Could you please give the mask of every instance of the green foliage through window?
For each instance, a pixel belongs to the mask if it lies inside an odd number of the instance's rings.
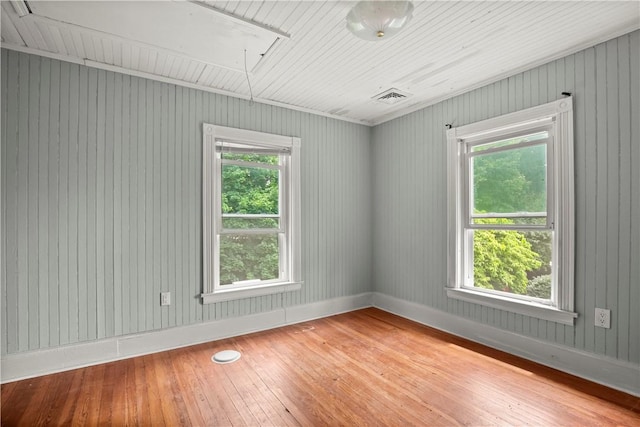
[[[255,167],[248,167],[222,164],[222,213],[258,214],[277,214],[278,210],[279,174],[278,170]]]
[[[528,212],[541,212],[546,210],[546,145],[537,145],[527,147],[473,156],[474,213],[482,212],[505,213]]]
[[[552,232],[548,230],[514,230],[496,229],[473,230],[473,260],[474,286],[489,289],[547,299],[551,298],[551,272]],[[509,214],[546,212],[547,191],[546,186],[546,144],[539,144],[494,152],[482,153],[472,157],[470,161],[473,183],[473,214]],[[545,224],[545,218],[534,218],[523,215],[515,218],[477,218],[472,221],[476,224],[507,224],[522,225]],[[502,146],[511,144],[509,140],[499,142]]]
[[[278,165],[278,156],[240,153],[224,153],[222,168],[222,201],[223,229],[228,230],[238,230],[238,233],[228,232],[220,236],[220,283],[223,285],[246,280],[271,280],[279,277],[279,256],[280,252],[278,238],[279,216],[279,170],[259,165]],[[239,231],[250,229],[270,230],[274,231],[257,234],[244,234]],[[225,160],[234,161],[233,164],[224,164]],[[248,162],[246,166],[237,162]]]
[[[243,235],[225,234],[220,237],[220,283],[224,285],[239,281],[260,279],[267,280],[279,277],[279,257],[278,238],[276,234],[262,235]]]
[[[474,230],[474,286],[518,294],[528,294],[527,289],[531,274],[539,269],[545,264],[549,265],[549,262],[534,251],[530,239],[531,233],[511,230]]]

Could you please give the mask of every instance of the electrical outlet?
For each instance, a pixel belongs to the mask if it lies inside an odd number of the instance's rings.
[[[161,306],[167,306],[171,304],[171,296],[170,292],[162,292],[161,295]]]
[[[595,308],[595,326],[609,329],[610,327],[610,309]]]

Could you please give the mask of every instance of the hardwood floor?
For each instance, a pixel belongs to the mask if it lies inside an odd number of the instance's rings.
[[[239,426],[394,425],[398,426],[501,425],[575,426],[640,425],[640,399],[438,331],[375,309],[367,309],[273,330],[2,385],[1,392],[2,426],[65,425],[150,425]],[[243,355],[236,363],[220,365],[210,362],[211,355],[223,349],[238,349]]]

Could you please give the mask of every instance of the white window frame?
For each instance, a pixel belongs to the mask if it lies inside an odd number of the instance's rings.
[[[448,272],[447,293],[448,297],[520,314],[569,325],[573,325],[577,315],[574,311],[574,176],[573,153],[573,102],[571,96],[550,103],[447,130],[448,194]],[[543,128],[550,132],[547,144],[548,171],[547,176],[547,220],[544,229],[553,231],[552,262],[552,292],[550,303],[544,303],[536,298],[474,288],[464,281],[469,276],[470,268],[469,242],[465,242],[468,230],[482,227],[469,227],[470,217],[468,204],[470,187],[466,172],[469,160],[467,154],[474,142],[504,138]]]
[[[278,135],[203,123],[203,191],[202,195],[203,211],[203,292],[201,296],[205,304],[251,297],[301,290],[301,229],[300,152],[301,138]],[[279,279],[246,281],[227,285],[219,284],[219,245],[220,235],[226,231],[222,226],[221,191],[222,161],[220,151],[217,146],[225,142],[237,146],[255,146],[288,153],[281,156],[280,164],[272,166],[280,171],[280,211],[278,235],[281,250]]]

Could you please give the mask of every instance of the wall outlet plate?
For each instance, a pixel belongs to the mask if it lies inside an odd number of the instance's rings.
[[[610,327],[610,309],[595,308],[595,326],[609,329]]]
[[[167,306],[171,304],[171,296],[170,292],[162,292],[161,295],[161,306]]]

